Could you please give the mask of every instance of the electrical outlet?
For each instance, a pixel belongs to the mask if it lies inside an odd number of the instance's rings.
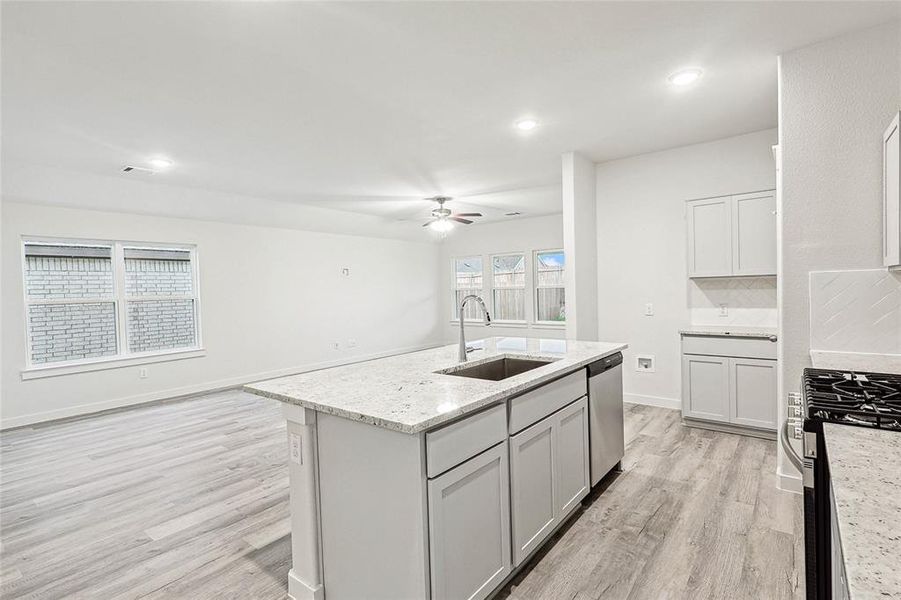
[[[350,275],[350,269],[347,267],[343,267],[341,271],[342,275],[346,277],[349,277]]]
[[[148,373],[147,368],[140,368],[139,371],[139,378],[141,379],[145,379],[148,377]]]
[[[728,305],[726,304],[720,304],[719,307],[719,313],[718,313],[720,317],[728,317]]]
[[[647,316],[653,316],[654,314],[654,308],[652,303],[646,303],[645,306],[644,315]]]

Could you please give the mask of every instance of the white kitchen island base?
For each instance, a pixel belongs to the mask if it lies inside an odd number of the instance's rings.
[[[528,371],[493,381],[446,374],[453,368],[453,346],[247,386],[247,390],[285,401],[283,413],[287,421],[292,542],[292,566],[289,576],[289,596],[295,600],[419,599],[434,600],[483,600],[505,584],[574,513],[589,490],[589,450],[586,365],[625,348],[622,344],[566,342],[523,355],[539,362]],[[362,407],[357,369],[373,371],[373,382],[387,370],[396,375],[389,391]],[[467,366],[509,359],[515,354],[492,345],[475,355]],[[308,383],[315,402],[305,399],[297,386]],[[428,364],[426,372],[410,372],[417,361]],[[380,394],[376,386],[368,386],[370,394]]]

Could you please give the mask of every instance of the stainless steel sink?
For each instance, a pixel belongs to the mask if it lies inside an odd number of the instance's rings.
[[[485,380],[498,381],[521,374],[553,362],[553,360],[503,357],[463,367],[456,367],[439,372],[444,374]]]

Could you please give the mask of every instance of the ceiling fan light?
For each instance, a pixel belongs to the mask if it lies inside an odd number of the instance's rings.
[[[433,230],[440,233],[444,233],[448,232],[454,228],[454,224],[452,221],[445,219],[439,219],[432,222],[428,227]]]

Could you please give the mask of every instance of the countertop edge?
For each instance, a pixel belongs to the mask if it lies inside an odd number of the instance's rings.
[[[679,329],[680,336],[703,337],[723,337],[738,338],[761,339],[773,339],[778,337],[776,332],[756,331],[737,331],[729,329],[718,330],[710,329]]]
[[[577,371],[591,363],[627,349],[629,344],[615,343],[616,347],[608,351],[587,358],[574,361],[564,369],[540,376],[510,391],[497,392],[463,407],[425,420],[415,424],[404,423],[378,418],[332,406],[320,404],[254,387],[252,383],[244,385],[241,389],[245,392],[328,414],[402,433],[414,435],[436,428],[480,409],[526,392],[533,388]],[[508,354],[528,356],[534,356],[534,354],[508,351]]]
[[[849,592],[855,600],[866,600],[870,598],[901,598],[901,590],[887,593],[885,589],[873,587],[873,582],[867,580],[867,575],[873,576],[874,569],[872,565],[861,565],[849,560],[849,555],[855,554],[849,547],[848,539],[854,532],[849,529],[855,519],[855,515],[849,515],[847,509],[851,506],[847,495],[854,494],[852,490],[836,489],[836,476],[833,475],[830,482],[833,509],[843,561],[843,567]],[[830,437],[833,438],[831,452],[836,452],[835,432],[829,435],[829,430],[833,428],[855,427],[850,425],[837,425],[826,423],[824,429],[827,462],[838,460],[830,452]],[[839,480],[839,484],[848,486],[848,482]],[[877,548],[882,548],[882,544],[876,543]],[[888,432],[892,435],[898,435],[898,432]],[[842,503],[848,503],[848,506],[843,508]],[[880,574],[883,572],[877,569],[875,573]],[[830,465],[830,470],[834,469],[835,465]],[[895,589],[894,584],[888,589]],[[872,430],[882,432],[885,430]]]

